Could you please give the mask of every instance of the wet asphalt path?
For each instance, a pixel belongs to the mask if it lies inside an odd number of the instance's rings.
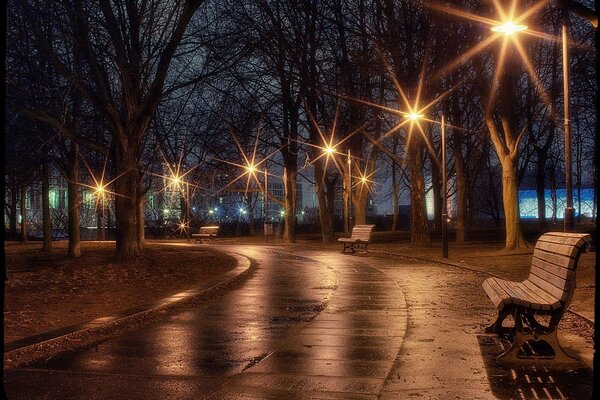
[[[341,398],[362,398],[361,394],[375,395],[382,386],[401,344],[406,318],[405,304],[401,291],[382,273],[359,262],[360,258],[336,254],[321,256],[318,260],[296,257],[260,247],[235,248],[223,246],[224,250],[239,252],[259,262],[259,267],[244,284],[212,302],[205,303],[169,318],[79,352],[69,354],[6,374],[4,380],[6,391],[10,399],[81,399],[252,398],[313,398],[318,395]]]
[[[329,251],[295,250],[303,256],[291,256],[279,248],[218,246],[222,249],[241,253],[259,262],[259,268],[245,283],[221,297],[91,348],[9,373],[4,378],[9,399],[265,399],[400,399],[589,398],[592,380],[587,370],[563,372],[499,368],[493,358],[503,349],[497,339],[479,332],[493,318],[493,310],[481,287],[482,276],[466,270],[397,259],[343,255]]]

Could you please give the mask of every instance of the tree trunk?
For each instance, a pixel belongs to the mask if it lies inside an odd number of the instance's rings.
[[[354,215],[355,217],[354,224],[366,224],[366,220],[368,208],[369,192],[371,183],[367,181],[368,182],[359,182],[356,186],[355,190],[356,194],[353,200],[354,208]],[[373,146],[370,153],[365,173],[366,176],[372,176],[375,170],[375,164],[379,150],[376,146]]]
[[[48,167],[47,163],[42,163],[42,203],[43,225],[43,243],[42,250],[45,252],[51,252],[52,248],[52,231],[50,211],[49,196],[49,174]]]
[[[13,241],[17,239],[17,211],[18,207],[17,204],[18,198],[17,191],[17,187],[14,183],[11,188],[11,201],[10,208],[9,225],[10,237]]]
[[[248,206],[248,213],[249,229],[249,233],[253,238],[256,234],[254,215],[254,206],[253,199],[255,195],[251,192],[246,195],[246,202]]]
[[[143,251],[145,246],[145,196],[140,194],[138,191],[138,197],[136,206],[137,214],[137,241],[138,251],[140,255]],[[185,234],[189,240],[189,229],[185,228]],[[189,224],[189,218],[183,221]]]
[[[540,232],[544,232],[547,228],[546,217],[545,186],[546,164],[547,158],[546,154],[543,154],[539,151],[537,155],[536,170],[536,191],[537,197],[538,219],[538,228]]]
[[[97,235],[96,240],[100,241],[104,241],[106,238],[105,234],[105,230],[103,222],[104,218],[104,199],[99,199],[97,205]]]
[[[296,230],[297,186],[297,166],[295,158],[294,156],[292,160],[288,160],[284,169],[285,206],[284,240],[289,243],[294,243],[296,240]]]
[[[21,223],[21,228],[20,239],[23,243],[28,241],[28,234],[27,215],[26,204],[27,186],[23,185],[20,188],[20,201]]]
[[[502,163],[502,192],[505,223],[506,235],[505,250],[515,250],[525,246],[525,244],[520,230],[519,217],[518,186],[516,168],[516,163],[509,157],[505,157]]]
[[[139,211],[138,201],[137,162],[134,151],[121,145],[117,144],[115,151],[115,163],[116,174],[119,178],[115,180],[114,185],[117,196],[115,196],[116,252],[117,260],[124,261],[136,259],[140,254],[140,250],[138,245],[139,237],[138,215]]]
[[[329,209],[326,190],[324,171],[319,161],[315,165],[315,171],[316,191],[319,208],[319,215],[323,240],[324,245],[325,244],[333,242],[335,235],[334,235],[332,211]]]
[[[442,207],[442,194],[441,175],[441,171],[435,160],[431,160],[431,164],[432,192],[433,206],[434,210],[433,223],[433,230],[437,231],[441,231]]]
[[[68,249],[67,253],[68,257],[75,258],[81,256],[80,239],[80,215],[79,211],[80,203],[79,188],[78,184],[79,180],[79,148],[77,144],[72,141],[69,155],[70,159],[70,164],[68,170],[68,205],[68,234],[69,238],[68,245]]]
[[[397,166],[395,162],[392,162],[392,194],[393,210],[392,231],[398,230],[398,224],[399,202],[399,192],[398,188],[399,186],[397,174]],[[393,142],[393,154],[397,155],[398,139],[395,135]]]
[[[456,129],[454,133],[453,154],[456,177],[457,198],[456,211],[456,243],[464,243],[466,239],[466,228],[467,206],[467,185],[465,171],[465,163],[463,155],[460,137],[460,133]]]
[[[427,222],[425,198],[425,187],[423,170],[424,162],[424,158],[421,150],[420,139],[413,137],[411,145],[412,149],[409,160],[411,176],[411,246],[420,247],[426,247],[431,245]]]

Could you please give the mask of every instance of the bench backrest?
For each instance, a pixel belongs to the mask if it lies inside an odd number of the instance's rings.
[[[587,234],[555,232],[550,232],[543,235],[538,239],[534,251],[530,273],[528,280],[545,291],[551,294],[562,303],[564,310],[569,305],[575,286],[575,274],[580,254],[588,250],[591,240],[591,236]]]
[[[355,225],[352,230],[351,237],[351,239],[355,240],[368,241],[370,240],[371,233],[375,225]]]
[[[204,227],[200,227],[199,233],[202,234],[218,235],[219,226],[208,226]]]

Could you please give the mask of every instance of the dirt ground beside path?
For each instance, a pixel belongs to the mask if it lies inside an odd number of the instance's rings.
[[[237,261],[231,256],[200,246],[183,247],[167,246],[149,243],[142,258],[134,262],[119,264],[114,261],[114,242],[82,242],[82,257],[75,259],[66,258],[66,242],[54,242],[53,252],[49,255],[42,252],[40,242],[25,243],[7,242],[5,246],[6,272],[8,279],[5,283],[4,328],[4,343],[56,329],[82,323],[123,310],[157,300],[199,285],[232,269]]]

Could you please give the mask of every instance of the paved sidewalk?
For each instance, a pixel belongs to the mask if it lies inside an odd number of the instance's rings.
[[[7,373],[4,382],[10,399],[108,399],[117,398],[140,399],[339,399],[435,399],[590,398],[592,383],[591,368],[584,366],[576,370],[556,371],[532,367],[508,368],[496,366],[494,357],[502,351],[503,344],[493,335],[482,334],[482,328],[494,318],[494,309],[481,288],[484,273],[436,263],[389,257],[343,255],[329,248],[312,249],[307,246],[237,246],[224,244],[217,247],[243,253],[259,262],[257,270],[245,283],[213,301],[206,302],[133,332],[104,341],[96,346]],[[560,338],[566,350],[590,360],[593,349],[576,335],[566,334]]]

